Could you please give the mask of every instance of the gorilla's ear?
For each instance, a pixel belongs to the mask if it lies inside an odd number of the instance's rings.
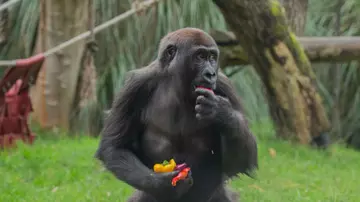
[[[165,64],[168,65],[174,58],[177,53],[177,47],[174,45],[168,45],[161,54],[160,60],[163,65]]]

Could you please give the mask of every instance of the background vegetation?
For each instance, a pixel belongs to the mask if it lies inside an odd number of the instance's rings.
[[[73,134],[82,134],[86,132],[97,134],[102,124],[102,111],[108,109],[113,97],[122,85],[123,76],[126,71],[148,64],[157,54],[157,44],[162,36],[168,32],[186,26],[198,27],[207,31],[214,29],[226,30],[226,25],[218,8],[207,0],[164,0],[157,9],[146,13],[141,18],[134,16],[96,36],[100,51],[95,54],[95,65],[98,76],[97,85],[97,101],[82,108],[77,116],[76,129],[79,133],[72,133],[73,137],[64,137],[62,133],[56,132],[49,133],[39,130],[35,130],[41,139],[32,147],[21,145],[16,151],[0,153],[0,193],[0,201],[123,201],[131,192],[130,188],[115,179],[92,158],[97,146],[97,139],[89,137],[78,138]],[[292,145],[285,142],[279,142],[274,139],[274,133],[270,123],[267,104],[264,98],[261,84],[258,77],[252,68],[245,68],[232,77],[243,102],[254,132],[259,139],[259,160],[261,169],[258,174],[258,179],[254,180],[244,177],[230,183],[241,192],[244,201],[358,201],[360,196],[358,192],[358,181],[355,177],[360,175],[359,154],[337,145],[325,153],[309,150],[305,147]],[[353,135],[360,138],[360,73],[358,61],[340,64],[314,64],[313,66],[319,79],[320,91],[333,126],[332,136],[340,141],[345,137]],[[360,35],[360,2],[356,0],[322,0],[309,0],[309,5],[305,35],[309,36]],[[22,1],[11,9],[9,22],[10,26],[8,41],[0,48],[0,59],[24,58],[32,55],[36,38],[39,18],[39,0]],[[96,0],[96,24],[101,23],[129,9],[130,1],[109,0],[105,1]],[[268,150],[272,148],[276,151],[276,155]]]
[[[111,103],[113,97],[121,86],[124,72],[148,64],[157,54],[157,44],[163,35],[170,31],[187,26],[197,27],[208,31],[212,29],[226,30],[226,25],[222,16],[217,7],[205,0],[199,0],[195,1],[187,0],[182,1],[164,0],[158,8],[146,13],[141,17],[135,15],[111,28],[100,33],[96,37],[100,49],[95,56],[95,63],[98,76],[97,87],[97,103],[91,103],[82,109],[80,114],[76,129],[88,130],[90,125],[98,125],[92,133],[97,133],[101,125],[102,110],[107,109]],[[359,123],[360,98],[358,80],[359,74],[358,61],[341,64],[314,64],[313,66],[319,79],[320,91],[323,97],[327,111],[333,122],[333,137],[346,136],[358,134],[360,127]],[[323,1],[309,0],[309,4],[305,35],[312,36],[360,35],[359,15],[360,3],[355,0]],[[10,28],[8,41],[1,49],[0,58],[6,59],[27,57],[31,55],[34,48],[39,17],[39,0],[22,1],[13,8],[10,13]],[[244,103],[248,117],[253,122],[268,120],[268,112],[261,85],[258,77],[252,68],[245,68],[232,78]],[[96,0],[97,13],[96,24],[106,21],[130,8],[130,1],[120,1],[112,0],[104,1]]]

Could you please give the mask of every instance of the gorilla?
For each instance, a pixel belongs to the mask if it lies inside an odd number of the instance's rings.
[[[170,33],[163,37],[159,46],[157,59],[147,66],[128,72],[123,86],[119,94],[115,99],[105,122],[96,156],[103,164],[115,177],[136,189],[135,193],[129,198],[127,202],[233,202],[238,201],[238,195],[226,186],[227,179],[243,174],[253,177],[253,173],[258,169],[258,159],[256,138],[250,131],[239,99],[231,82],[224,74],[220,72],[218,63],[219,51],[214,39],[207,33],[200,29],[194,28],[183,28]],[[171,185],[171,179],[180,172],[155,173],[152,169],[153,165],[172,158],[179,164],[186,163],[191,169],[191,175],[180,181],[175,187]]]
[[[352,148],[356,150],[360,151],[360,135],[357,134],[359,133],[353,133],[348,137],[346,139],[346,147],[348,148]]]

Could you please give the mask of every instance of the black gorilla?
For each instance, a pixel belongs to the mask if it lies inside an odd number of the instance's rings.
[[[359,133],[353,133],[355,134],[351,134],[346,140],[346,145],[348,148],[352,148],[356,150],[360,151],[360,135],[357,134]]]
[[[162,39],[159,47],[158,58],[146,67],[131,71],[105,122],[99,147],[96,155],[116,177],[137,189],[136,193],[128,200],[135,202],[223,202],[237,201],[235,194],[225,187],[225,180],[242,172],[248,175],[258,167],[257,147],[256,140],[250,131],[238,98],[234,89],[228,78],[218,70],[218,64],[219,50],[213,38],[201,30],[193,28],[185,28],[170,33]],[[185,163],[191,167],[192,174],[182,181],[175,187],[171,187],[171,179],[179,172],[155,173],[151,170],[154,164],[173,158],[178,163]]]

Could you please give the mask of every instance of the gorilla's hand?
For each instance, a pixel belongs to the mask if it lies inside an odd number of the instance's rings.
[[[175,192],[175,199],[179,199],[180,198],[186,193],[187,193],[192,186],[193,184],[193,179],[191,175],[191,172],[189,172],[187,177],[185,179],[178,181],[175,187],[173,187],[173,188]]]
[[[202,88],[198,88],[194,91],[197,95],[195,110],[197,119],[200,120],[214,121],[222,123],[228,121],[228,117],[230,117],[232,110],[231,104],[228,99],[225,98],[214,94],[214,92],[210,90]]]
[[[193,183],[193,179],[190,173],[189,174],[184,180],[180,180],[174,188],[171,184],[172,178],[176,176],[179,172],[180,171],[172,171],[174,172],[158,173],[154,173],[151,180],[152,185],[151,190],[147,190],[147,192],[155,197],[156,199],[161,200],[166,200],[177,199],[181,197],[184,194],[191,188]],[[165,196],[169,196],[172,198],[161,198]],[[164,192],[169,193],[174,193],[172,194],[164,194]]]

